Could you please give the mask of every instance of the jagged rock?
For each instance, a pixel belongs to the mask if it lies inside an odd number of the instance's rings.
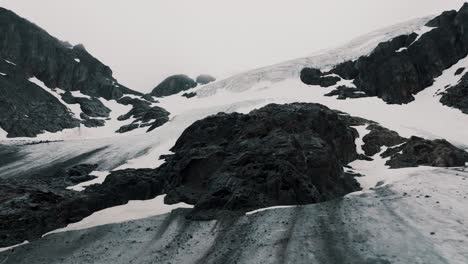
[[[94,97],[90,98],[78,97],[73,97],[71,93],[67,91],[62,96],[62,98],[66,103],[71,104],[79,104],[81,109],[83,113],[90,117],[109,117],[111,110],[104,105],[100,100]]]
[[[89,118],[82,121],[82,122],[84,126],[92,128],[95,127],[101,127],[105,125],[105,121],[101,119],[93,119]]]
[[[119,128],[116,132],[119,133],[125,133],[136,129],[140,127],[140,125],[136,123],[130,123],[132,124],[125,125]]]
[[[329,93],[325,94],[325,96],[338,96],[337,99],[344,100],[342,99],[352,98],[356,98],[369,97],[365,93],[356,88],[354,88],[343,86],[338,86],[336,89]]]
[[[454,86],[447,89],[443,94],[440,100],[441,103],[448,106],[453,107],[460,109],[463,113],[468,114],[468,72],[462,78],[459,83]]]
[[[335,84],[341,80],[339,77],[333,76],[324,76],[324,75],[319,69],[309,68],[305,68],[301,71],[300,76],[301,80],[306,84],[311,85],[318,85],[322,87],[327,87],[335,85]]]
[[[47,232],[53,230],[70,222],[68,212],[72,210],[68,208],[69,202],[79,198],[82,203],[84,199],[83,195],[79,193],[66,190],[66,187],[96,178],[88,174],[96,169],[98,165],[88,164],[81,164],[68,169],[61,169],[53,173],[45,173],[26,178],[0,179],[0,193],[2,194],[0,198],[0,247],[20,243],[25,240],[35,239]],[[83,202],[81,205],[73,209],[73,212],[79,211],[90,206]],[[88,216],[91,212],[84,210]],[[97,199],[93,201],[99,203]]]
[[[185,75],[180,74],[182,75],[174,75],[167,78],[152,90],[151,94],[152,96],[161,97],[167,96],[179,93],[179,92],[187,90],[193,88],[197,86],[197,82]]]
[[[142,95],[141,94],[117,83],[109,67],[105,65],[88,53],[81,44],[73,47],[51,36],[44,30],[4,8],[0,8],[0,70],[8,75],[0,76],[0,85],[2,92],[0,96],[0,103],[2,107],[0,115],[0,126],[7,132],[9,137],[33,137],[45,131],[54,132],[69,128],[78,127],[81,123],[72,117],[65,108],[56,98],[39,87],[32,84],[28,81],[30,77],[35,77],[43,82],[49,88],[59,88],[66,91],[79,91],[84,94],[95,98],[92,99],[79,98],[82,110],[89,116],[108,117],[108,109],[96,98],[117,99],[126,94]]]
[[[459,149],[443,139],[431,140],[425,140],[425,139],[413,136],[403,145],[389,149],[382,154],[382,157],[390,157],[390,159],[385,163],[392,168],[413,167],[421,165],[439,167],[449,167],[464,166],[467,161],[468,163],[468,154],[466,151]]]
[[[210,75],[201,74],[203,75],[199,75],[196,79],[196,82],[203,85],[213,82],[217,79]]]
[[[464,72],[465,68],[464,67],[460,67],[462,68],[457,69],[454,75],[456,76],[462,74]]]
[[[148,127],[147,133],[169,121],[169,112],[162,108],[157,106],[151,106],[151,104],[146,101],[141,100],[134,98],[124,97],[120,99],[119,98],[118,102],[125,105],[132,105],[133,107],[129,112],[124,115],[118,117],[118,120],[127,120],[133,117],[134,121],[130,124],[121,127],[116,132],[120,133],[124,133],[141,127]]]
[[[182,96],[187,98],[191,98],[196,96],[196,93],[194,92],[189,92],[191,93],[186,93],[182,94]]]
[[[276,205],[316,203],[339,197],[359,189],[358,185],[351,177],[347,177],[343,172],[342,166],[357,157],[354,141],[357,135],[356,131],[339,118],[339,113],[317,104],[302,104],[297,103],[286,105],[270,105],[245,115],[236,113],[215,115],[196,122],[186,129],[173,148],[174,155],[164,157],[167,161],[159,168],[159,173],[167,176],[171,184],[166,197],[166,202],[171,203],[184,202],[195,205],[194,219],[208,219],[235,212],[241,212]]]
[[[152,103],[157,103],[160,102],[156,100],[149,94],[145,94],[141,97],[144,99]]]
[[[363,56],[354,61],[347,61],[337,66],[329,72],[322,74],[318,72],[306,71],[310,76],[300,76],[305,84],[320,84],[320,76],[333,73],[347,80],[353,80],[357,88],[369,96],[376,96],[391,104],[401,104],[408,103],[414,100],[413,95],[432,85],[435,78],[441,75],[443,71],[468,55],[468,3],[465,3],[459,12],[453,11],[445,12],[428,22],[426,26],[435,28],[423,35],[417,40],[417,33],[396,37],[389,41],[381,43],[369,55]]]
[[[362,148],[367,156],[373,156],[381,151],[382,146],[392,147],[399,144],[404,143],[407,139],[403,138],[396,132],[388,129],[376,124],[370,124],[366,129],[371,131],[363,137],[364,146],[363,144]]]
[[[0,127],[4,130],[8,132],[8,137],[33,137],[45,131],[55,132],[68,128],[78,127],[80,122],[71,115],[66,107],[61,104],[56,98],[40,87],[33,83],[24,77],[26,73],[18,67],[9,64],[0,59],[0,71],[8,74],[5,76],[0,76]]]

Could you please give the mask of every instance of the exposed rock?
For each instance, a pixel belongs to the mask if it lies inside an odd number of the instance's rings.
[[[8,137],[33,137],[45,131],[54,132],[69,128],[78,127],[81,123],[72,117],[65,107],[53,96],[46,91],[28,81],[30,77],[35,77],[43,82],[48,88],[59,88],[66,91],[79,91],[84,94],[95,98],[91,99],[80,99],[79,103],[86,114],[90,116],[108,116],[108,110],[96,98],[117,99],[126,94],[132,94],[139,95],[139,93],[119,84],[113,77],[111,69],[89,54],[81,44],[73,47],[51,36],[47,32],[10,11],[0,7],[0,70],[8,75],[0,76],[0,112],[0,126],[8,133]]]
[[[190,77],[180,74],[182,75],[174,75],[167,78],[152,90],[151,94],[152,96],[161,97],[167,96],[179,93],[179,92],[187,90],[193,88],[197,86],[197,82],[196,82],[192,79]]]
[[[203,75],[199,75],[196,79],[196,82],[203,85],[216,81],[216,77],[215,79],[214,77],[210,75],[202,74]]]
[[[97,165],[88,164],[84,164],[63,170],[63,169],[51,174],[42,174],[27,178],[0,179],[0,193],[2,194],[0,198],[0,247],[19,243],[28,239],[34,239],[49,231],[65,225],[70,222],[67,214],[70,208],[67,208],[68,203],[74,199],[82,196],[80,193],[69,191],[64,188],[73,185],[96,178],[88,174],[97,168]],[[87,204],[84,203],[75,209],[86,208]]]
[[[457,69],[455,73],[455,76],[462,74],[465,70],[465,67],[460,67],[462,68]]]
[[[120,133],[124,133],[141,127],[149,127],[148,132],[164,124],[169,121],[169,112],[162,108],[157,106],[153,106],[148,102],[146,101],[128,97],[124,97],[120,99],[119,98],[118,102],[125,105],[132,105],[133,107],[129,112],[124,115],[118,117],[118,120],[127,120],[134,117],[134,121],[130,124],[121,127],[116,132]]]
[[[460,82],[456,85],[447,89],[443,94],[440,100],[441,103],[448,106],[453,107],[460,109],[463,113],[468,114],[468,72],[462,78]]]
[[[335,84],[341,80],[341,78],[334,76],[324,76],[324,75],[319,69],[309,68],[305,68],[301,71],[300,76],[301,80],[306,84],[311,85],[318,85],[322,87],[327,87],[335,85]]]
[[[338,96],[337,99],[342,100],[349,98],[356,98],[369,97],[365,93],[358,89],[344,86],[340,86],[336,88],[336,89],[329,93],[325,94],[325,96]]]
[[[165,201],[171,203],[184,202],[195,205],[194,219],[209,219],[223,215],[276,205],[316,203],[336,198],[359,189],[359,185],[350,177],[343,173],[342,166],[357,157],[354,141],[357,135],[356,131],[340,119],[337,112],[317,104],[302,104],[297,103],[286,105],[270,105],[245,115],[236,113],[215,115],[196,122],[186,129],[173,148],[174,155],[165,156],[167,162],[160,167],[159,173],[166,175],[171,182]]]
[[[362,148],[367,156],[373,156],[381,151],[382,146],[392,147],[399,144],[404,143],[407,139],[403,138],[396,132],[388,129],[376,124],[370,124],[366,129],[371,131],[363,137],[364,146],[363,144]]]
[[[71,128],[79,126],[80,122],[72,116],[66,107],[59,102],[56,98],[40,87],[28,80],[24,71],[18,67],[11,65],[0,59],[0,71],[8,74],[4,76],[0,76],[0,127],[4,130],[8,132],[8,137],[33,137],[45,131],[54,132],[60,131],[67,128]]]
[[[385,163],[392,168],[413,167],[421,165],[439,167],[449,167],[464,166],[467,161],[468,163],[468,153],[463,150],[459,149],[443,139],[431,140],[425,140],[425,139],[413,136],[404,144],[395,148],[391,148],[382,154],[383,157],[390,157],[390,160]]]
[[[105,121],[101,119],[97,119],[87,118],[82,121],[82,122],[84,126],[93,128],[94,127],[101,127],[105,125]]]
[[[125,133],[136,129],[140,127],[140,125],[136,123],[130,123],[132,124],[125,125],[119,128],[116,132],[119,133]]]
[[[417,33],[396,37],[389,41],[380,43],[371,54],[361,57],[355,61],[348,61],[338,65],[328,73],[320,74],[320,72],[307,70],[307,78],[301,74],[301,78],[305,84],[321,84],[318,76],[333,73],[347,80],[353,80],[357,88],[369,96],[376,96],[391,104],[401,104],[408,103],[414,100],[413,95],[432,85],[435,78],[441,75],[443,71],[468,55],[468,2],[458,12],[454,11],[446,12],[428,22],[426,26],[434,28],[417,39]],[[348,95],[343,93],[342,97]]]
[[[189,92],[191,93],[186,93],[182,94],[183,97],[190,98],[195,97],[197,94],[194,92]]]
[[[71,104],[79,104],[81,109],[83,113],[90,117],[109,117],[111,110],[104,105],[100,100],[94,97],[90,98],[78,97],[73,97],[71,93],[67,91],[62,96],[62,98],[66,103]]]

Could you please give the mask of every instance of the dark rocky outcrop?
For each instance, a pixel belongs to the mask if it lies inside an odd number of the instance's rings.
[[[182,96],[188,98],[188,99],[196,96],[197,94],[194,92],[189,92],[191,93],[186,93],[182,94]]]
[[[67,91],[78,91],[92,98],[74,98],[67,95],[65,97],[79,104],[84,113],[89,117],[107,117],[109,110],[96,98],[117,99],[126,94],[142,95],[120,84],[113,78],[111,69],[89,54],[82,45],[72,46],[55,38],[39,27],[8,10],[0,7],[0,73],[0,107],[0,127],[8,132],[8,137],[33,137],[46,131],[55,132],[69,128],[78,127],[80,123],[79,117],[73,117],[64,105],[41,87],[29,82],[30,77],[34,77],[41,81],[48,87],[53,89],[58,88]],[[105,121],[92,120],[88,118],[80,122],[88,126],[102,125]]]
[[[363,144],[362,148],[367,156],[373,156],[381,151],[381,148],[384,146],[390,147],[404,143],[407,139],[402,137],[396,132],[388,129],[376,124],[370,124],[366,129],[371,131],[363,137],[364,146]]]
[[[357,157],[354,141],[357,135],[355,130],[340,118],[338,112],[317,104],[295,104],[286,105],[270,105],[245,115],[236,113],[215,115],[196,122],[186,129],[173,148],[174,155],[165,156],[166,163],[160,166],[159,173],[166,175],[172,186],[167,193],[166,202],[171,203],[184,202],[195,205],[195,211],[192,216],[196,219],[208,219],[236,212],[241,213],[249,210],[276,205],[316,203],[340,197],[359,188],[357,183],[343,172],[342,166]]]
[[[459,109],[464,113],[468,115],[468,72],[462,78],[459,83],[452,87],[449,87],[442,95],[440,102],[445,105]]]
[[[341,80],[341,78],[334,76],[325,76],[319,69],[311,68],[305,68],[301,71],[300,76],[301,80],[306,84],[311,85],[318,85],[322,87],[327,87],[335,85],[337,82]]]
[[[186,75],[179,74],[181,75],[174,75],[167,78],[152,90],[151,94],[152,96],[161,97],[167,96],[179,93],[179,92],[187,90],[193,88],[197,86],[197,82],[192,79]]]
[[[467,161],[468,163],[468,154],[466,151],[459,149],[443,139],[429,140],[413,136],[403,145],[389,149],[382,154],[383,157],[390,157],[390,160],[385,163],[392,168],[413,167],[421,165],[439,167],[449,167],[464,166]]]
[[[349,87],[343,86],[338,86],[336,89],[324,95],[327,96],[337,96],[337,99],[342,100],[350,98],[356,98],[369,97],[365,93],[360,90],[356,88]]]
[[[80,91],[84,94],[96,97],[102,97],[106,99],[117,99],[126,93],[135,94],[140,94],[121,85],[113,78],[111,69],[89,54],[82,45],[70,46],[59,40],[51,36],[44,30],[6,9],[0,8],[0,58],[8,60],[23,68],[29,76],[34,76],[44,82],[47,87],[54,88],[58,87],[67,91]]]
[[[169,112],[162,108],[157,106],[151,106],[151,103],[147,101],[128,97],[124,97],[120,99],[119,98],[118,102],[125,105],[132,105],[133,107],[129,112],[124,115],[118,117],[118,120],[127,120],[134,117],[134,121],[131,123],[121,127],[116,132],[120,133],[124,133],[142,127],[149,127],[146,132],[149,132],[158,127],[164,124],[169,121]]]
[[[454,75],[456,76],[461,74],[465,71],[465,67],[460,67],[462,68],[457,69]]]
[[[468,55],[468,2],[458,12],[454,11],[445,12],[428,22],[426,26],[434,28],[430,31],[424,34],[417,40],[418,35],[414,33],[397,37],[389,41],[381,43],[369,55],[361,57],[354,61],[348,61],[338,65],[329,72],[321,74],[317,69],[313,75],[310,70],[306,70],[311,75],[307,78],[301,74],[301,78],[305,84],[318,84],[323,76],[333,73],[347,80],[353,80],[357,88],[369,96],[376,96],[391,104],[401,104],[408,103],[414,100],[413,95],[433,84],[434,78],[441,75],[443,71]]]
[[[198,76],[197,75],[196,82],[199,84],[203,85],[216,81],[216,78],[210,75],[203,74]]]
[[[62,98],[66,103],[71,104],[79,104],[81,109],[83,113],[89,117],[109,117],[111,110],[104,105],[99,99],[94,97],[90,98],[78,97],[73,97],[71,93],[67,91],[62,96]]]
[[[22,177],[18,178],[0,179],[0,193],[2,194],[0,198],[0,247],[16,244],[28,239],[33,239],[41,236],[46,232],[67,224],[71,221],[65,216],[70,209],[66,205],[81,194],[67,190],[64,188],[95,178],[88,174],[96,169],[98,165],[84,164],[67,169],[61,169],[53,173],[47,173],[35,175],[27,178]]]
[[[0,127],[4,130],[8,132],[8,137],[33,137],[45,131],[56,132],[67,128],[79,127],[80,121],[71,114],[65,106],[61,104],[59,100],[40,87],[25,78],[26,74],[22,69],[17,66],[11,65],[0,58],[0,72],[7,74],[5,75],[0,75]]]

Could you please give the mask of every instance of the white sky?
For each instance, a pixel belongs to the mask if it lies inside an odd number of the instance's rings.
[[[10,9],[37,24],[59,39],[66,40],[73,44],[83,43],[89,52],[113,69],[115,77],[123,84],[140,91],[149,91],[168,75],[179,73],[186,73],[194,77],[200,73],[208,73],[220,78],[250,69],[309,55],[315,51],[336,46],[367,32],[413,18],[439,13],[445,10],[461,8],[462,0],[262,0],[96,0],[0,0],[0,6]]]

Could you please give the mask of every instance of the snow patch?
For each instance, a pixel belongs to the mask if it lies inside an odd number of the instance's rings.
[[[76,58],[74,58],[75,61],[79,63],[80,63],[80,59]]]
[[[431,31],[437,27],[432,27],[424,26],[422,27],[418,30],[414,32],[414,33],[418,34],[417,38],[410,44],[410,46],[416,42],[425,34]]]
[[[8,60],[5,59],[3,60],[9,64],[13,65],[14,66],[18,66],[16,64]]]
[[[102,184],[106,178],[110,173],[109,171],[94,171],[89,174],[89,175],[98,177],[89,181],[83,182],[76,185],[67,187],[66,189],[77,191],[79,192],[85,190],[85,187],[96,184]]]
[[[28,241],[25,241],[19,244],[7,247],[0,248],[0,252],[2,252],[10,250],[14,248],[19,247],[25,245],[29,243]]]
[[[5,76],[8,74],[1,72],[0,71],[0,75]]]
[[[3,127],[0,127],[0,140],[8,138],[7,137],[8,132],[6,132],[6,131],[1,128]]]
[[[84,98],[91,99],[91,97],[87,95],[81,93],[81,91],[71,91],[72,96],[76,98]]]
[[[276,206],[264,208],[259,209],[251,211],[245,213],[245,215],[250,215],[265,211],[277,209],[288,208],[292,208],[299,207],[296,205],[292,205],[288,206]]]
[[[365,154],[365,153],[362,148],[362,147],[364,144],[363,140],[364,136],[365,136],[371,132],[371,131],[367,129],[368,124],[360,126],[351,126],[357,130],[359,135],[358,138],[356,138],[355,142],[356,146],[356,150],[358,154]]]
[[[120,223],[164,214],[168,213],[177,208],[193,208],[193,206],[185,203],[179,203],[171,205],[164,204],[165,193],[164,195],[160,195],[150,200],[138,201],[140,200],[130,201],[124,205],[109,208],[96,212],[76,223],[70,224],[66,227],[52,231],[43,235],[44,237],[50,234],[69,231],[87,229],[93,227],[114,223]]]
[[[407,47],[403,47],[399,49],[395,52],[399,53],[405,50],[407,50]]]
[[[31,77],[30,79],[29,77],[29,81],[35,84],[56,98],[62,104],[68,108],[69,112],[73,114],[73,116],[77,119],[81,119],[80,115],[82,112],[81,108],[79,104],[69,104],[64,101],[63,100],[58,92],[53,89],[49,89],[43,82],[35,77]],[[59,91],[63,91],[64,90],[58,89]]]

